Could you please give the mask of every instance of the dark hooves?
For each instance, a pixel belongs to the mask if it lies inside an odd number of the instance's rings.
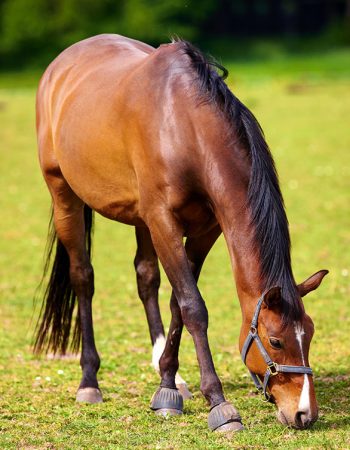
[[[242,426],[241,418],[237,411],[231,403],[227,402],[223,402],[212,409],[209,414],[208,419],[208,424],[209,428],[213,431],[220,432],[236,432],[244,429],[243,424]]]
[[[172,416],[182,414],[183,406],[183,397],[177,389],[172,389],[168,388],[160,387],[155,393],[152,398],[150,408],[155,411],[156,415],[168,416]]]

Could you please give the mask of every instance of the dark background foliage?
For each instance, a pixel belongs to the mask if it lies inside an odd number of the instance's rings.
[[[304,43],[311,35],[313,47],[322,45],[343,44],[350,42],[350,0],[172,0],[168,1],[160,0],[0,0],[0,55],[2,68],[15,67],[30,65],[41,66],[46,64],[60,51],[72,43],[89,36],[100,33],[118,33],[142,40],[154,45],[168,41],[172,33],[193,41],[206,49],[210,43],[220,42],[220,49],[224,47],[221,43],[230,41],[230,51],[239,52],[241,46],[236,44],[237,38],[249,41],[255,38],[278,38],[292,47],[302,38]],[[249,51],[249,45],[244,45],[245,52]]]

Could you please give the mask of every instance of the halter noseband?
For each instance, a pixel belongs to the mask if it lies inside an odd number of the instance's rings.
[[[261,354],[267,365],[267,369],[265,373],[263,382],[262,383],[257,374],[248,369],[256,388],[262,393],[266,400],[272,402],[271,395],[267,390],[269,380],[271,376],[274,376],[281,372],[288,373],[299,373],[312,375],[313,373],[311,368],[306,366],[300,366],[280,365],[272,361],[272,360],[264,347],[262,342],[258,334],[258,319],[264,297],[264,295],[262,295],[257,304],[251,324],[251,327],[242,349],[241,354],[242,359],[245,365],[248,351],[254,340]]]

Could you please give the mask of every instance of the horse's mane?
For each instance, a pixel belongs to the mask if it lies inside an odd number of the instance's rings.
[[[251,160],[251,171],[248,192],[248,206],[251,212],[252,221],[255,231],[255,240],[260,252],[261,264],[261,278],[264,290],[277,285],[282,288],[283,306],[283,323],[299,319],[303,310],[303,306],[292,274],[290,252],[290,239],[287,219],[276,170],[272,156],[262,130],[256,118],[251,112],[229,89],[224,81],[228,74],[227,70],[214,60],[206,58],[198,49],[188,42],[176,39],[175,43],[181,52],[190,59],[191,68],[196,75],[195,79],[197,84],[202,101],[216,105],[222,112],[249,153]],[[218,74],[218,70],[222,71],[222,75]]]

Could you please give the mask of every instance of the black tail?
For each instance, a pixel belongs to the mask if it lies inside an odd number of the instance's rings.
[[[69,273],[69,258],[65,248],[57,237],[53,222],[53,212],[52,212],[49,225],[48,241],[47,246],[43,278],[43,281],[49,270],[54,248],[56,246],[56,253],[52,266],[50,278],[45,292],[38,322],[36,327],[34,347],[34,352],[38,353],[51,350],[55,353],[65,354],[68,346],[73,314],[76,301],[76,296],[71,285]],[[93,211],[85,204],[84,209],[86,247],[90,258],[91,255],[91,236],[93,228]],[[77,314],[73,335],[71,342],[71,348],[73,352],[78,352],[81,340],[81,331],[79,314]]]

